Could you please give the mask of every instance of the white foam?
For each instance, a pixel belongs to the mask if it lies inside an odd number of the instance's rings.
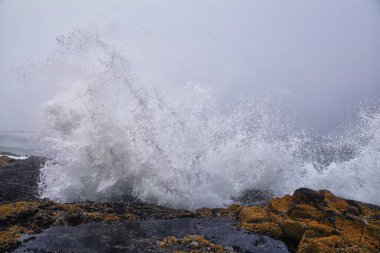
[[[19,156],[5,155],[1,155],[12,159],[19,160],[23,160],[28,158],[30,156]]]
[[[115,199],[126,194],[131,194],[142,200],[180,208],[220,207],[231,203],[231,198],[248,189],[270,190],[279,195],[291,192],[299,187],[306,186],[317,189],[326,188],[344,196],[379,204],[378,192],[379,178],[379,115],[374,115],[358,128],[369,134],[367,143],[353,143],[357,148],[355,157],[345,162],[335,162],[319,170],[313,162],[303,157],[302,149],[309,140],[298,133],[292,133],[287,126],[287,115],[281,111],[281,105],[276,104],[277,98],[266,97],[253,101],[245,99],[231,111],[221,111],[211,92],[191,83],[179,91],[176,98],[166,96],[158,89],[145,88],[131,76],[125,59],[89,33],[77,32],[61,40],[63,49],[58,56],[60,60],[74,58],[70,63],[76,62],[82,70],[75,83],[71,83],[66,90],[51,100],[46,108],[47,127],[44,133],[48,150],[55,159],[43,168],[40,187],[41,196],[60,201]]]

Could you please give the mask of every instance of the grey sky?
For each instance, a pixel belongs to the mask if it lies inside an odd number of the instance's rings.
[[[33,130],[37,128],[41,106],[56,93],[55,85],[21,82],[13,69],[34,62],[43,61],[54,48],[57,36],[68,33],[74,29],[85,29],[99,32],[107,40],[124,48],[133,69],[142,82],[154,82],[162,86],[183,85],[188,81],[198,82],[213,87],[222,101],[228,101],[242,93],[257,94],[269,87],[279,87],[290,92],[299,118],[303,119],[306,127],[324,132],[334,126],[362,100],[380,101],[380,2],[376,0],[311,0],[211,1],[204,0],[194,1],[141,0],[129,1],[72,1],[0,0],[0,130],[9,129]]]

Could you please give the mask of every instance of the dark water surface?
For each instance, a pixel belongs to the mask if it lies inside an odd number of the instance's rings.
[[[7,152],[14,153],[20,155],[41,155],[42,147],[38,143],[36,134],[32,133],[20,132],[4,131],[0,131],[0,152]]]
[[[169,252],[177,248],[166,249],[162,249],[157,246],[157,242],[168,236],[173,235],[180,239],[188,234],[191,235],[203,235],[209,240],[220,245],[233,248],[238,252],[288,252],[284,243],[265,236],[250,233],[236,228],[234,223],[227,218],[217,218],[206,219],[181,218],[166,220],[152,220],[106,223],[100,222],[80,225],[75,227],[52,227],[37,235],[24,236],[24,242],[22,246],[13,252],[79,252],[83,253],[98,252]]]

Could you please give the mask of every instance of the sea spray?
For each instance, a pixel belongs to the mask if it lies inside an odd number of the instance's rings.
[[[350,158],[333,157],[324,163],[314,157],[321,156],[332,157],[330,152],[316,154],[322,148],[306,148],[313,141],[289,127],[290,116],[282,111],[276,95],[253,99],[243,99],[230,110],[221,109],[211,91],[191,83],[178,90],[177,97],[167,96],[163,90],[142,85],[131,73],[127,60],[119,53],[90,33],[76,30],[68,36],[59,38],[60,49],[49,60],[49,71],[56,71],[56,82],[61,82],[65,89],[47,103],[45,112],[46,126],[43,132],[46,151],[53,159],[41,170],[40,195],[61,202],[87,200],[120,200],[131,195],[141,200],[179,208],[218,207],[231,204],[233,198],[250,189],[270,191],[277,195],[290,193],[298,187],[304,186],[329,189],[342,196],[379,204],[379,192],[376,188],[379,183],[379,114],[373,113],[360,121],[348,135],[353,137],[357,133],[366,136],[358,141],[354,138],[338,137],[312,144],[317,147],[329,145],[335,150],[339,150],[349,140],[354,154]],[[57,63],[70,73],[61,75],[62,68],[50,67]]]
[[[364,110],[359,111],[357,117],[357,121],[347,126],[340,134],[329,139],[328,142],[336,153],[334,159],[323,167],[320,171],[314,170],[309,161],[304,162],[307,173],[301,182],[306,186],[318,189],[328,189],[344,197],[372,203],[380,205],[380,192],[378,188],[380,184],[380,115],[378,108],[374,111]],[[327,153],[323,156],[331,156],[332,154]]]

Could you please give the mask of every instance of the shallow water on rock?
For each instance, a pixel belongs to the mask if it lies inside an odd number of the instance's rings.
[[[237,229],[228,218],[217,218],[204,219],[198,218],[180,218],[165,220],[152,220],[106,223],[100,222],[80,225],[75,227],[52,227],[37,235],[28,235],[23,237],[24,242],[21,247],[13,252],[125,252],[168,252],[168,249],[163,249],[158,246],[158,241],[168,236],[175,236],[180,239],[186,235],[203,235],[208,240],[223,246],[232,248],[238,252],[289,252],[283,242],[269,238],[269,237],[246,232],[247,231]]]

